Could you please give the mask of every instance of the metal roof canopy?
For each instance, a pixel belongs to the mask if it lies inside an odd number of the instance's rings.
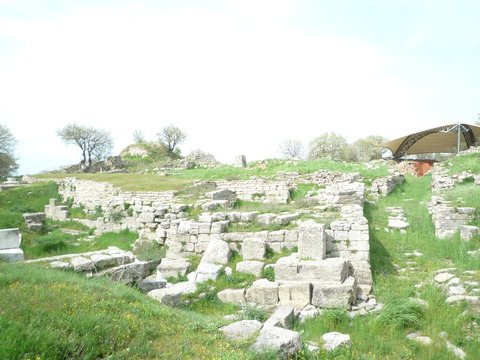
[[[480,137],[480,126],[461,123],[456,123],[426,130],[409,135],[390,141],[379,144],[378,146],[390,149],[395,159],[407,155],[433,153],[451,153],[453,148],[457,148],[458,153],[460,149],[460,144],[463,140],[468,147],[477,145]]]

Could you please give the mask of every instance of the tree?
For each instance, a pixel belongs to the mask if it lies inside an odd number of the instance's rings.
[[[385,137],[371,135],[364,138],[357,140],[352,144],[348,146],[346,153],[346,158],[348,161],[359,162],[367,162],[372,160],[381,159],[384,149],[376,145],[388,141]]]
[[[1,124],[0,125],[0,177],[6,177],[12,174],[18,169],[18,165],[14,157],[13,152],[17,142],[15,138],[11,132],[10,132],[9,128]]]
[[[88,167],[92,164],[92,160],[98,161],[106,158],[113,149],[113,140],[109,132],[105,130],[88,127],[72,123],[67,125],[62,130],[57,130],[57,134],[66,145],[75,144],[82,150],[82,162]]]
[[[181,143],[186,140],[186,133],[185,133],[177,127],[171,124],[165,127],[157,134],[159,141],[166,149],[169,154],[173,154],[177,146]]]
[[[329,134],[325,133],[314,139],[309,145],[309,149],[308,160],[315,160],[325,158],[327,158],[338,161],[340,160],[344,160],[345,156],[345,152],[348,144],[345,138],[333,132]]]
[[[287,139],[281,142],[279,146],[279,150],[282,155],[287,158],[295,158],[302,159],[304,156],[304,148],[301,142],[297,140]]]
[[[145,137],[142,131],[140,130],[135,130],[133,133],[133,139],[136,144],[139,144],[146,143]]]

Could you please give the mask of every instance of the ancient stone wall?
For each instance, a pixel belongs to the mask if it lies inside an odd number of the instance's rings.
[[[397,185],[403,183],[404,179],[404,175],[396,171],[395,173],[386,177],[382,178],[375,179],[372,184],[370,188],[370,192],[376,194],[383,196],[390,194]]]
[[[228,189],[236,192],[238,198],[247,201],[257,201],[275,203],[286,203],[290,196],[290,192],[293,188],[293,186],[290,182],[282,181],[271,182],[260,179],[254,179],[256,180],[233,181],[220,181],[216,182],[217,189]]]
[[[467,207],[456,207],[452,206],[451,201],[445,201],[441,196],[432,196],[432,201],[427,205],[429,212],[432,216],[432,220],[435,228],[435,236],[441,239],[445,239],[453,237],[459,231],[461,236],[465,240],[469,239],[473,236],[478,234],[478,228],[474,226],[468,226],[467,224],[475,218],[475,208]]]

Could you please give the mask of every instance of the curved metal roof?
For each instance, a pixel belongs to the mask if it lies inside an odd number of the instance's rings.
[[[480,126],[461,123],[456,123],[425,130],[412,134],[390,141],[377,145],[391,150],[394,158],[399,158],[406,155],[433,153],[451,153],[453,148],[458,148],[458,141],[466,143],[468,147],[477,145],[480,138]]]

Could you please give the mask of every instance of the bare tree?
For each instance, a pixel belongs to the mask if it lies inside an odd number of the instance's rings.
[[[309,160],[315,160],[324,158],[328,158],[339,161],[345,159],[345,154],[348,144],[345,138],[335,133],[325,133],[314,139],[310,144],[308,156]]]
[[[279,150],[282,155],[287,158],[295,158],[302,159],[304,156],[304,152],[305,154],[304,148],[301,142],[297,140],[287,139],[281,142],[279,146]]]
[[[13,152],[15,147],[17,143],[16,139],[10,131],[9,128],[1,124],[0,125],[0,177],[5,177],[10,175],[18,169],[18,165],[14,157]]]
[[[185,140],[187,135],[181,130],[177,127],[171,124],[163,128],[157,135],[160,143],[164,145],[168,153],[174,153],[177,146]]]
[[[113,140],[109,131],[98,129],[92,127],[88,127],[72,123],[67,125],[62,130],[57,130],[57,134],[64,143],[68,145],[73,144],[78,146],[82,152],[82,162],[88,167],[92,164],[92,160],[102,160],[106,158],[113,148]]]
[[[140,130],[135,130],[133,133],[133,138],[134,142],[138,144],[142,143],[146,143],[145,137],[144,133]]]

